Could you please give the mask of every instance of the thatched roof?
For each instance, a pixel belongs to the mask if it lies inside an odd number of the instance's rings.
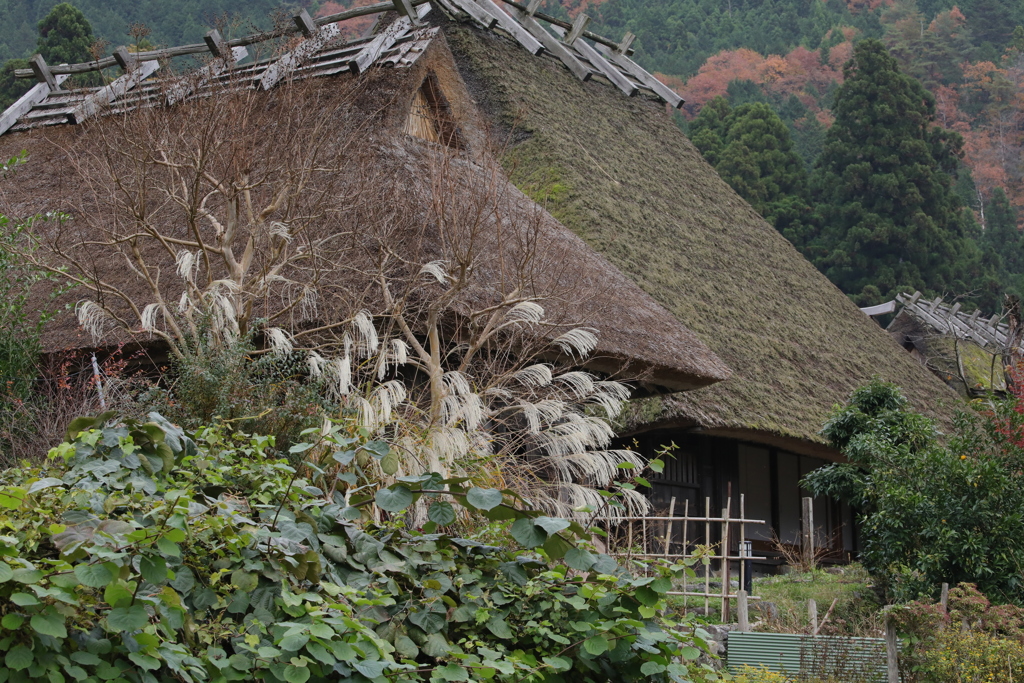
[[[918,409],[946,416],[957,398],[841,293],[726,184],[674,124],[664,104],[642,96],[629,99],[601,82],[582,83],[554,62],[532,58],[509,41],[465,26],[450,26],[445,31],[466,80],[494,123],[516,131],[516,143],[505,158],[515,183],[545,204],[552,214],[599,251],[709,344],[734,372],[730,379],[705,389],[646,401],[635,408],[632,429],[672,424],[820,453],[818,432],[831,407],[875,375],[899,384]]]
[[[385,236],[394,240],[394,249],[410,259],[429,260],[444,255],[451,245],[440,244],[433,200],[439,160],[445,158],[455,197],[472,196],[475,184],[496,184],[492,221],[529,226],[512,245],[481,236],[480,282],[486,283],[465,295],[485,302],[492,299],[508,264],[521,262],[524,254],[533,249],[534,286],[553,320],[594,327],[600,340],[591,368],[673,389],[690,389],[727,378],[729,369],[691,332],[626,276],[504,179],[491,179],[484,141],[489,134],[454,66],[443,36],[436,36],[406,68],[372,71],[355,80],[345,75],[307,92],[308,107],[323,107],[338,139],[358,137],[359,143],[334,152],[372,163],[372,183],[367,180],[367,171],[335,173],[324,179],[336,201],[325,213],[353,224],[366,225],[365,231],[337,246],[331,260],[345,265],[366,257]],[[0,136],[0,158],[27,149],[31,160],[12,178],[0,184],[0,210],[17,216],[49,211],[69,211],[78,217],[62,229],[98,232],[115,217],[113,200],[83,172],[106,164],[103,138],[134,125],[173,129],[189,116],[187,107],[203,107],[204,99],[166,109],[148,108],[130,114],[96,118],[80,126],[49,126]],[[402,132],[417,91],[429,74],[442,88],[465,149],[455,156]],[[93,345],[68,312],[47,328],[43,342],[49,350]],[[349,294],[365,295],[370,286],[353,268],[334,282],[333,300],[321,302],[321,310],[343,309]],[[94,258],[99,273],[144,296],[140,279],[99,251]],[[174,223],[173,206],[156,209],[148,220],[169,230],[186,229]],[[255,96],[265,103],[262,116],[272,117],[284,88]],[[157,250],[153,256],[167,274],[174,272],[174,260]],[[255,137],[272,127],[272,118],[250,122]],[[388,233],[374,232],[373,216],[388,215]],[[346,88],[357,88],[356,95],[340,109],[329,98],[344,99]],[[43,234],[44,239],[62,240],[61,234]],[[360,201],[347,204],[342,199],[357,195]],[[395,224],[408,229],[396,238]],[[272,312],[282,302],[270,302],[267,310]],[[333,229],[326,224],[313,227],[321,231]],[[303,110],[293,98],[287,105]],[[366,202],[371,187],[375,203]]]

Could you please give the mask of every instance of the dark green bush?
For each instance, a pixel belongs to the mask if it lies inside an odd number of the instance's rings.
[[[1015,400],[985,402],[980,412],[958,414],[952,434],[941,440],[932,421],[913,411],[896,386],[876,381],[856,391],[847,405],[834,411],[822,432],[832,446],[842,451],[850,461],[820,469],[806,476],[805,484],[812,493],[845,499],[858,508],[863,545],[861,560],[893,600],[902,601],[937,595],[942,583],[973,582],[994,599],[1024,604],[1021,568],[1024,564],[1024,453],[1012,435],[1020,433],[1021,417]]]
[[[582,526],[519,507],[511,492],[473,487],[466,479],[444,480],[438,475],[407,477],[384,489],[365,473],[390,454],[389,446],[342,422],[325,433],[311,431],[288,450],[301,469],[267,454],[275,439],[204,427],[192,437],[154,413],[148,422],[105,426],[110,415],[77,419],[44,468],[9,469],[0,476],[0,649],[5,655],[0,681],[110,681],[121,682],[262,680],[275,682],[436,680],[557,681],[683,681],[705,647],[695,623],[660,617],[673,574],[690,570],[683,565],[655,568],[656,576],[636,579],[624,573],[610,557],[586,549]],[[501,547],[441,533],[464,515],[487,516],[517,542]],[[431,520],[419,531],[404,524],[405,514],[419,505]]]

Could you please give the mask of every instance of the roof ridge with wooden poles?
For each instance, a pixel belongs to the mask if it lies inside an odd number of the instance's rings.
[[[212,85],[232,80],[237,86],[267,90],[286,79],[350,73],[358,74],[375,65],[406,67],[412,65],[438,31],[424,21],[434,6],[429,0],[390,0],[313,19],[304,9],[293,17],[293,25],[225,41],[217,30],[208,31],[202,43],[136,52],[120,47],[110,56],[83,63],[50,65],[38,54],[32,57],[29,68],[15,70],[15,77],[36,79],[38,83],[0,115],[0,135],[43,126],[80,123],[108,111],[126,111],[139,106],[170,105],[202,94]],[[542,0],[530,0],[529,5],[512,0],[432,0],[443,13],[453,19],[472,22],[488,30],[507,35],[532,54],[553,56],[582,82],[597,76],[631,97],[643,91],[677,108],[683,105],[683,99],[631,59],[635,36],[628,32],[621,41],[613,41],[587,30],[590,18],[582,12],[570,23],[539,11]],[[371,36],[340,42],[341,32],[336,22],[395,10],[399,17]],[[166,61],[182,56],[210,54],[210,63],[175,78],[176,82],[164,88],[148,86]],[[119,67],[123,74],[102,87],[65,90],[62,86],[70,76]],[[297,35],[302,39],[287,50],[268,59],[242,63],[249,57],[248,46]]]

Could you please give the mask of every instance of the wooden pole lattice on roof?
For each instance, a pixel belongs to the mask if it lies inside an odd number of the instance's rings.
[[[208,32],[203,43],[133,53],[122,47],[109,57],[77,64],[47,65],[40,55],[33,56],[31,68],[15,70],[16,77],[36,78],[41,84],[0,115],[0,135],[18,125],[17,130],[65,122],[80,123],[111,107],[124,112],[140,106],[173,105],[200,92],[238,68],[240,86],[268,90],[290,76],[330,75],[347,70],[358,75],[375,63],[408,67],[436,32],[416,32],[430,8],[429,0],[390,0],[313,19],[304,9],[293,17],[293,25],[225,41],[216,30]],[[528,6],[514,0],[434,0],[453,17],[468,17],[487,29],[501,29],[532,54],[550,53],[582,82],[598,74],[629,97],[645,88],[678,109],[683,103],[682,98],[628,58],[636,35],[627,32],[619,43],[588,31],[589,17],[582,12],[570,23],[539,11],[543,0],[530,0]],[[161,89],[150,88],[121,105],[117,103],[172,58],[205,53],[213,55],[210,63]],[[332,50],[327,57],[317,57],[341,34],[337,21],[394,10],[401,16],[373,38],[353,40]],[[108,85],[83,96],[82,90],[67,92],[64,99],[47,101],[50,93],[59,93],[66,76],[104,70],[119,65],[125,73]],[[249,55],[246,46],[295,34],[304,36],[294,48],[272,60],[245,65],[238,64]],[[537,21],[548,22],[550,29]]]

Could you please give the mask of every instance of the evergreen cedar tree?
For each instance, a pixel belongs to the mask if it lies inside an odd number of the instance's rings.
[[[48,64],[77,63],[93,60],[91,49],[96,40],[89,22],[80,10],[68,3],[59,3],[38,24],[39,36],[36,50]],[[26,59],[15,59],[7,62],[0,71],[0,110],[9,106],[34,85],[33,79],[16,79],[14,73],[15,69],[29,67]],[[96,85],[97,75],[91,74],[92,78],[86,77],[77,77],[82,85]]]
[[[805,247],[805,252],[828,278],[862,306],[890,300],[901,290],[962,293],[977,289],[979,275],[987,288],[996,286],[983,271],[981,252],[971,238],[976,224],[950,186],[962,153],[961,137],[934,125],[935,100],[918,82],[901,73],[897,63],[880,41],[868,40],[857,43],[852,60],[844,68],[845,83],[837,90],[833,112],[836,120],[827,135],[824,149],[811,176],[812,197],[818,213],[818,231]]]
[[[792,242],[801,241],[811,211],[807,201],[807,174],[802,160],[795,150],[789,130],[767,103],[750,103],[731,108],[725,98],[719,97],[706,104],[690,127],[691,140],[727,183],[770,223]]]

